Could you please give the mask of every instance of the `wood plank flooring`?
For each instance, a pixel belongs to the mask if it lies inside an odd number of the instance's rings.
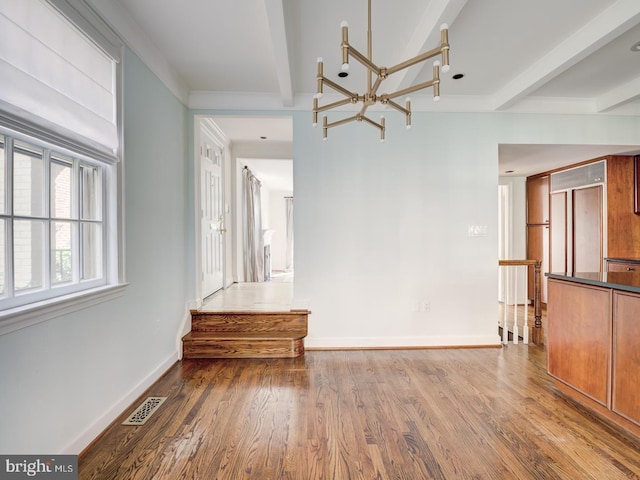
[[[277,312],[282,311],[289,311],[293,308],[302,308],[292,305],[293,299],[293,281],[271,281],[269,282],[258,282],[236,283],[225,289],[221,290],[206,298],[199,310],[207,312],[259,311]]]
[[[502,348],[475,349],[308,351],[303,358],[258,360],[233,359],[180,361],[144,395],[169,397],[144,426],[120,426],[129,411],[79,458],[79,479],[302,480],[317,480],[530,479],[610,480],[640,478],[640,442],[599,421],[558,394],[546,372],[545,350],[539,346],[509,345]]]

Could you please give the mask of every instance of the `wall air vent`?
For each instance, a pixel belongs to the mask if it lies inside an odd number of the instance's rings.
[[[168,397],[148,397],[121,425],[143,425],[149,418],[159,407],[166,399]]]
[[[550,181],[551,192],[561,191],[576,188],[605,183],[605,175],[606,161],[604,160],[598,162],[592,163],[551,174]]]

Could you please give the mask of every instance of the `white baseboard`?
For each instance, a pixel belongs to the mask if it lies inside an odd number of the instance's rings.
[[[314,350],[312,349],[368,348],[372,349],[377,348],[431,348],[446,347],[450,348],[461,347],[496,347],[501,345],[500,337],[496,334],[494,335],[478,336],[443,336],[421,337],[349,337],[323,338],[305,337],[305,349]]]
[[[101,434],[141,395],[178,361],[179,357],[179,352],[174,352],[165,361],[160,364],[151,372],[136,386],[117,402],[96,421],[88,428],[59,453],[64,454],[78,455],[96,439]]]

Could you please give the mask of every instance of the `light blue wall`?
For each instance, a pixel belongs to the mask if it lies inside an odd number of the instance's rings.
[[[359,347],[443,345],[477,345],[497,343],[498,233],[498,145],[503,143],[544,144],[640,144],[640,119],[635,117],[492,114],[459,114],[413,113],[413,128],[406,132],[401,121],[388,114],[386,142],[380,145],[377,131],[365,124],[352,123],[330,130],[328,140],[323,143],[321,130],[312,128],[307,111],[294,113],[295,264],[295,302],[311,309],[307,347]],[[487,226],[487,237],[468,237],[468,226]],[[430,312],[418,305],[429,301]]]
[[[187,314],[189,268],[185,262],[190,245],[187,240],[187,136],[186,109],[131,52],[127,51],[125,57],[125,165],[126,275],[129,286],[121,298],[0,337],[0,453],[35,454],[65,452],[77,453],[134,400],[142,387],[177,359],[179,329]]]

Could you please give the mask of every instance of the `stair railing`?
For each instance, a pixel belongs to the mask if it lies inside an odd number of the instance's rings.
[[[524,322],[522,335],[523,343],[528,344],[529,340],[528,307],[528,270],[531,265],[534,269],[534,296],[533,300],[534,314],[534,325],[531,334],[533,343],[540,345],[544,343],[544,336],[542,326],[541,293],[541,261],[525,259],[527,260],[499,260],[499,266],[511,269],[513,275],[505,274],[503,282],[503,300],[504,298],[502,344],[508,344],[509,325],[507,307],[510,291],[513,302],[513,312],[512,331],[513,343],[518,343],[520,334],[517,320],[518,300],[518,267],[524,268],[524,289],[523,316]]]

